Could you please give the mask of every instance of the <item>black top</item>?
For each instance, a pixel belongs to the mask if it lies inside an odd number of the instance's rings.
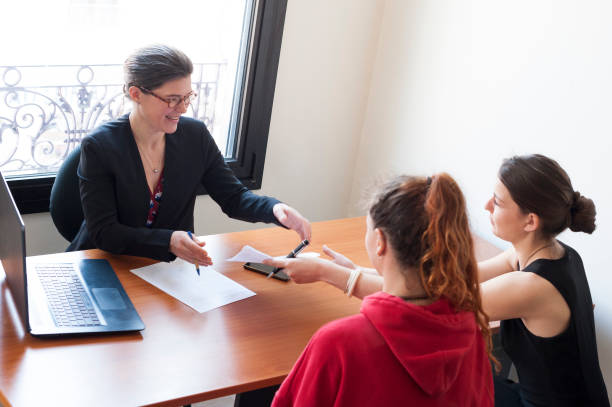
[[[501,340],[504,349],[516,366],[523,398],[536,406],[610,406],[598,360],[592,302],[582,260],[576,251],[559,241],[565,250],[564,256],[558,260],[538,259],[526,267],[523,271],[535,273],[548,281],[561,293],[571,312],[570,322],[566,330],[554,337],[546,338],[534,335],[525,326],[520,318],[501,321]]]
[[[149,209],[150,193],[141,159],[131,130],[128,114],[118,119],[104,124],[94,130],[82,143],[78,175],[80,179],[80,191],[85,220],[73,241],[67,250],[77,250],[99,248],[113,253],[135,255],[166,261],[174,260],[175,256],[169,251],[170,235],[177,230],[193,230],[196,189],[200,183],[227,215],[233,218],[253,222],[259,221],[279,224],[271,210],[278,200],[253,194],[238,180],[228,166],[205,125],[200,121],[184,117],[180,118],[176,133],[166,134],[163,194],[158,213],[151,229],[145,226]]]

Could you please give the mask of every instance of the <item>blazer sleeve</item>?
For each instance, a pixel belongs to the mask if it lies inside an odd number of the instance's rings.
[[[271,197],[257,195],[253,193],[240,182],[226,163],[214,140],[209,132],[205,130],[204,156],[208,161],[201,181],[213,200],[220,206],[223,212],[231,218],[251,222],[275,223],[279,226],[284,227],[276,218],[273,213],[273,207],[281,201]]]
[[[107,163],[112,162],[112,157],[105,157],[105,150],[94,138],[88,137],[83,140],[79,167],[78,172],[81,198],[87,230],[90,238],[96,247],[117,254],[124,254],[140,256],[166,261],[174,260],[175,256],[169,251],[170,237],[174,230],[162,229],[152,229],[144,227],[144,218],[142,227],[136,227],[123,224],[118,221],[118,205],[129,204],[131,202],[117,202],[114,185],[116,175],[108,168]]]

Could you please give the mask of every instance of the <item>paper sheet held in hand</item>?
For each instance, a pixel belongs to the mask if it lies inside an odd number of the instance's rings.
[[[281,256],[273,257],[254,248],[246,244],[237,254],[230,258],[225,261],[234,262],[243,262],[260,263],[266,259],[273,259],[271,258],[280,259],[285,258],[285,256]],[[320,255],[315,252],[303,252],[298,255],[298,257],[317,257]]]

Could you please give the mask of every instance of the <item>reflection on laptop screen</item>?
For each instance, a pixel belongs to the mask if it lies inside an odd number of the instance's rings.
[[[16,307],[26,327],[30,328],[28,324],[27,300],[25,276],[25,226],[5,180],[0,172],[0,222],[2,233],[0,233],[0,257],[9,287]]]

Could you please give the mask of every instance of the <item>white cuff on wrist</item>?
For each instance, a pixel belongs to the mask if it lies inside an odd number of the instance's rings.
[[[349,298],[351,297],[355,288],[357,281],[359,278],[362,272],[361,267],[360,269],[359,267],[352,270],[348,279],[347,284],[345,291],[345,292]]]

